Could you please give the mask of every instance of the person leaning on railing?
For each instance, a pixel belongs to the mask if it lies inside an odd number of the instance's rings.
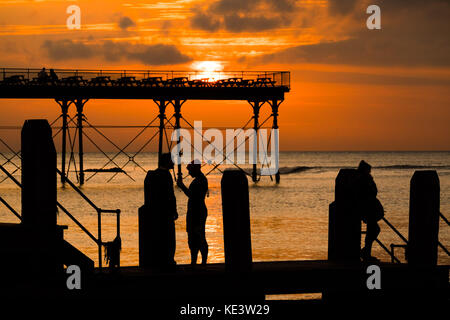
[[[378,192],[377,187],[371,174],[371,165],[362,160],[359,165],[357,170],[358,172],[358,207],[361,213],[361,219],[367,225],[365,241],[365,245],[361,252],[361,257],[363,261],[377,261],[377,259],[371,255],[371,252],[373,243],[377,238],[380,232],[380,228],[377,222],[384,217],[384,210],[382,205],[377,198],[377,194]]]

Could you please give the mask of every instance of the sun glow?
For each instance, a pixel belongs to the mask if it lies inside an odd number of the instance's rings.
[[[220,72],[223,71],[224,67],[220,62],[214,61],[197,61],[193,63],[192,62],[191,68],[197,73],[192,77],[195,79],[208,79],[209,82],[218,80],[220,76]]]

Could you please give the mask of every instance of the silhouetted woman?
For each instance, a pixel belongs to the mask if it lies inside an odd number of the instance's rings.
[[[383,207],[377,198],[377,187],[371,174],[371,166],[363,160],[359,163],[358,172],[358,202],[362,220],[367,225],[365,241],[365,245],[361,252],[361,258],[365,261],[377,259],[371,256],[371,252],[373,243],[377,238],[380,232],[380,228],[378,222],[384,215]]]
[[[197,262],[198,253],[200,250],[202,257],[202,263],[204,266],[207,262],[208,250],[208,246],[205,235],[205,227],[207,216],[207,208],[205,202],[205,198],[208,191],[208,182],[206,177],[201,171],[201,163],[194,160],[187,167],[188,173],[194,178],[188,189],[184,184],[182,180],[178,180],[177,184],[189,199],[186,220],[186,228],[188,235],[188,242],[191,253],[191,265],[195,265]]]

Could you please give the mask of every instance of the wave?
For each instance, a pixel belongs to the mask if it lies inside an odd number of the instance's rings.
[[[279,170],[280,174],[284,174],[285,175],[314,170],[324,171],[346,169],[355,168],[357,167],[343,166],[292,166],[288,167],[280,167]],[[398,170],[425,169],[446,170],[450,170],[450,165],[439,165],[435,166],[431,165],[424,165],[402,164],[397,164],[399,165],[374,166],[373,169],[390,170]]]
[[[401,165],[379,166],[373,167],[376,169],[450,169],[450,166],[448,165],[440,165],[436,166],[430,165],[415,165],[403,164]]]

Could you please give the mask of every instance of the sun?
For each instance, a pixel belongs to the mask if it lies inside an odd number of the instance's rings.
[[[192,63],[191,68],[193,70],[197,73],[191,78],[198,79],[208,79],[208,81],[214,81],[218,80],[220,76],[220,72],[223,71],[224,67],[222,63],[218,61],[196,61]]]

